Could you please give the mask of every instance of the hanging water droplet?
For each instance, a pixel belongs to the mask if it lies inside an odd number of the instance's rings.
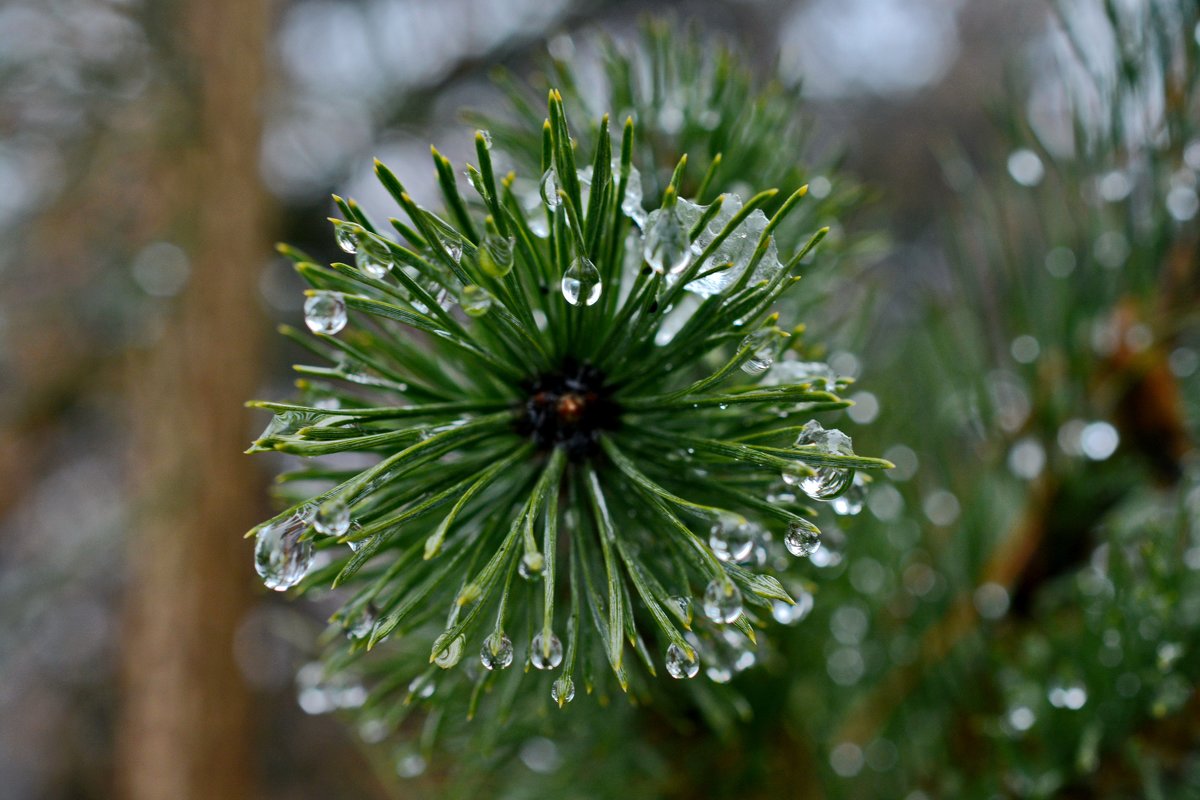
[[[759,375],[766,371],[773,365],[775,357],[773,332],[769,330],[760,330],[747,336],[741,343],[740,349],[749,349],[749,358],[741,364],[741,370],[750,375]]]
[[[532,638],[530,659],[533,666],[540,670],[554,669],[561,663],[563,656],[563,647],[559,638],[552,633],[548,640],[543,639],[543,632],[539,632]]]
[[[710,529],[709,543],[716,556],[723,561],[732,562],[740,562],[746,559],[752,552],[758,533],[757,527],[740,516],[729,514],[723,514]]]
[[[817,500],[828,500],[840,494],[848,488],[854,477],[854,469],[829,466],[817,466],[813,475],[805,476],[794,482],[789,482],[787,472],[783,475],[785,482],[798,486],[810,497]],[[803,428],[795,443],[796,447],[811,447],[819,452],[832,455],[853,455],[852,443],[850,437],[836,429],[827,430],[814,420],[810,420]]]
[[[434,664],[443,669],[448,669],[454,666],[461,660],[465,643],[465,636],[459,635],[434,657]]]
[[[488,275],[498,278],[504,277],[512,270],[514,263],[514,238],[501,236],[494,232],[488,232],[477,251],[479,265]]]
[[[693,609],[691,597],[681,596],[674,596],[669,598],[680,610],[682,618],[687,625],[691,625],[693,618]]]
[[[546,207],[553,211],[557,209],[561,202],[561,198],[558,193],[560,189],[557,173],[555,169],[552,167],[545,171],[540,182],[539,188],[542,200]]]
[[[506,634],[495,632],[487,637],[482,646],[480,656],[482,665],[489,670],[506,669],[512,664],[514,656],[514,647],[512,641]]]
[[[283,591],[296,585],[303,579],[313,560],[313,542],[301,538],[308,524],[302,515],[297,513],[287,519],[267,526],[259,530],[256,541],[255,556],[255,568],[267,588],[278,591]]]
[[[811,593],[802,590],[794,593],[795,604],[790,604],[781,600],[775,600],[772,605],[772,616],[778,623],[786,625],[793,625],[807,617],[814,605],[814,598]]]
[[[552,686],[551,693],[552,697],[560,708],[571,702],[575,695],[575,687],[572,678],[564,675],[555,680]]]
[[[856,472],[850,486],[840,495],[830,500],[830,506],[835,513],[841,516],[853,516],[861,512],[865,501],[865,482],[861,474]]]
[[[359,226],[339,220],[334,222],[335,230],[335,238],[337,243],[342,250],[347,253],[355,253],[358,247],[359,235]]]
[[[531,581],[540,577],[540,573],[533,572],[523,558],[518,564],[518,575],[526,581]]]
[[[741,632],[731,629],[726,629],[722,636],[730,660],[735,672],[741,672],[753,666],[758,660],[752,644]]]
[[[469,316],[476,318],[481,317],[488,313],[493,303],[493,299],[490,293],[482,287],[475,285],[468,285],[463,288],[461,295],[461,304],[464,312]]]
[[[544,558],[540,552],[534,551],[528,551],[523,554],[519,567],[519,569],[523,568],[531,577],[540,575],[544,567]]]
[[[493,139],[490,130],[482,129],[477,131],[477,133],[482,139],[486,150],[491,150],[493,145]]]
[[[602,285],[600,273],[594,264],[588,258],[580,256],[576,258],[563,276],[561,287],[562,294],[569,303],[575,306],[585,305],[590,306],[598,301],[602,292]]]
[[[665,661],[666,670],[670,676],[676,679],[689,679],[694,677],[698,674],[700,666],[698,658],[688,652],[677,644],[671,644],[668,648]]]
[[[335,497],[327,500],[319,506],[314,518],[314,524],[317,531],[325,535],[339,537],[344,535],[350,527],[350,511],[348,505],[340,498]]]
[[[742,598],[740,590],[728,579],[716,578],[708,584],[703,599],[703,605],[706,616],[715,622],[732,623],[742,614]]]
[[[305,323],[312,332],[321,334],[332,335],[341,331],[347,323],[348,318],[345,303],[341,295],[333,292],[323,292],[318,292],[307,298],[304,305]]]
[[[796,519],[789,523],[784,540],[785,547],[793,555],[799,557],[809,557],[820,548],[820,530],[812,523],[804,519]]]
[[[461,241],[457,239],[443,238],[441,243],[446,252],[455,263],[460,263],[463,251],[463,246]]]
[[[362,639],[368,637],[372,631],[378,618],[378,611],[373,603],[368,603],[363,609],[352,625],[347,628],[347,637],[355,639]]]
[[[659,274],[668,273],[676,276],[687,267],[691,259],[692,255],[688,233],[674,209],[660,210],[651,213],[643,245],[643,257],[652,269]]]
[[[393,261],[390,249],[365,233],[360,239],[356,255],[356,266],[366,276],[377,280],[385,277],[393,266]]]

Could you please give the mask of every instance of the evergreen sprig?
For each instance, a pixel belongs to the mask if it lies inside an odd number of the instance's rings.
[[[491,131],[499,148],[510,154],[521,168],[533,172],[542,164],[542,141],[534,134],[542,117],[536,92],[538,83],[557,87],[572,118],[594,118],[609,110],[634,119],[640,133],[635,143],[647,203],[656,208],[674,179],[677,161],[684,152],[705,166],[682,175],[676,193],[706,204],[727,190],[746,194],[750,187],[766,184],[781,187],[782,192],[764,203],[769,215],[798,187],[811,183],[814,193],[788,216],[787,238],[824,225],[835,227],[830,243],[839,254],[872,252],[880,248],[878,238],[859,234],[846,239],[839,227],[868,198],[865,189],[840,170],[840,155],[835,152],[819,154],[799,86],[757,74],[738,50],[718,36],[668,16],[645,18],[636,35],[620,41],[600,32],[551,50],[531,86],[501,68],[494,77],[507,100],[507,113],[480,110],[467,113],[469,122]],[[587,153],[595,148],[592,130],[578,131],[580,147]]]
[[[376,162],[377,176],[405,214],[382,227],[352,201],[335,198],[344,218],[333,220],[337,241],[356,261],[323,266],[287,245],[280,248],[310,285],[305,321],[315,336],[282,330],[324,363],[299,366],[301,397],[296,403],[254,402],[276,415],[252,448],[318,459],[280,478],[289,507],[254,530],[258,571],[272,589],[341,587],[342,605],[333,618],[351,637],[329,658],[329,679],[357,671],[371,689],[365,706],[395,726],[408,702],[432,692],[437,674],[473,652],[471,711],[503,673],[514,676],[499,693],[511,703],[525,667],[558,671],[550,693],[560,707],[572,699],[577,679],[592,692],[607,664],[624,690],[635,675],[626,647],[652,676],[664,651],[667,671],[676,678],[696,675],[708,639],[728,625],[752,640],[775,605],[794,602],[775,577],[758,571],[785,549],[804,556],[820,545],[809,504],[784,489],[802,488],[817,500],[830,500],[851,487],[855,471],[885,468],[888,462],[853,454],[848,438],[808,420],[812,413],[849,406],[838,393],[847,383],[818,365],[779,358],[798,337],[780,327],[771,307],[799,280],[794,270],[825,232],[782,259],[772,233],[804,200],[801,186],[768,217],[761,210],[775,191],[760,192],[744,202],[728,193],[705,205],[679,197],[688,162],[682,157],[658,207],[647,214],[636,201],[635,124],[627,120],[615,152],[606,116],[596,125],[590,171],[580,168],[560,93],[552,91],[543,130],[544,158],[539,206],[529,215],[511,174],[496,177],[488,133],[476,133],[477,165],[465,168],[472,192],[461,192],[450,161],[432,151],[446,214],[419,207],[388,167]],[[365,652],[396,641],[393,658],[363,659]],[[424,642],[424,669],[411,659],[417,642]],[[691,614],[692,597],[701,597],[705,617]]]

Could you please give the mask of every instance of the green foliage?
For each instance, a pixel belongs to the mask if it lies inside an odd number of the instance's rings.
[[[814,229],[825,225],[835,229],[829,244],[838,255],[860,254],[880,248],[878,240],[859,234],[848,239],[841,229],[866,198],[865,190],[840,170],[838,155],[818,155],[800,89],[756,74],[739,52],[714,35],[669,17],[644,20],[638,38],[620,42],[600,33],[547,58],[543,72],[529,85],[500,70],[496,78],[509,101],[508,115],[471,111],[467,119],[492,132],[498,147],[513,157],[524,171],[534,174],[545,169],[542,140],[534,134],[541,119],[535,87],[558,87],[571,118],[592,119],[610,111],[618,118],[632,117],[639,129],[636,161],[642,171],[645,196],[650,208],[660,204],[682,154],[705,167],[687,172],[678,188],[679,195],[707,204],[723,192],[749,193],[754,186],[779,186],[782,192],[763,206],[769,214],[796,189],[811,182],[814,188],[812,200],[793,211],[779,235],[783,243],[793,246]],[[595,145],[592,130],[576,131],[578,148],[590,153]]]
[[[678,195],[690,171],[682,157],[657,209],[641,208],[632,119],[614,143],[604,116],[593,130],[590,169],[581,171],[561,96],[552,90],[543,129],[547,176],[534,208],[515,191],[516,175],[495,176],[488,133],[476,134],[478,165],[466,167],[472,191],[464,197],[448,159],[432,152],[447,213],[420,208],[383,163],[375,171],[406,216],[378,226],[352,201],[337,200],[345,218],[333,220],[338,241],[357,263],[322,266],[290,247],[280,247],[312,288],[305,311],[314,337],[283,331],[324,363],[299,366],[301,395],[296,403],[256,402],[277,415],[252,448],[316,459],[280,477],[288,508],[256,529],[258,569],[271,588],[339,589],[322,686],[361,681],[367,692],[353,703],[374,730],[393,731],[418,705],[436,708],[423,723],[435,731],[444,713],[485,716],[492,730],[552,701],[564,707],[578,690],[608,700],[611,683],[647,701],[664,653],[672,677],[693,677],[735,629],[749,649],[768,618],[794,601],[772,573],[788,565],[784,548],[803,556],[820,545],[810,506],[779,487],[800,485],[824,501],[850,488],[856,472],[890,465],[852,453],[848,439],[805,423],[814,413],[847,407],[839,393],[847,383],[815,364],[781,358],[804,345],[770,310],[797,281],[796,269],[826,231],[782,259],[773,233],[805,203],[803,186],[765,216],[774,189],[745,200],[728,193],[705,205]],[[718,686],[688,680],[687,693],[716,723],[728,723],[737,711]]]

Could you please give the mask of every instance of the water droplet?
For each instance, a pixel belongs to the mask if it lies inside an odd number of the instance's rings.
[[[367,638],[372,631],[378,618],[378,611],[373,603],[368,603],[363,609],[354,622],[347,629],[347,637],[355,639]]]
[[[732,663],[735,672],[741,672],[753,666],[758,659],[752,644],[741,632],[731,629],[726,629],[721,636],[725,645],[727,656]]]
[[[358,247],[359,235],[359,227],[354,224],[338,220],[334,222],[335,230],[335,238],[337,243],[342,250],[347,253],[355,253]]]
[[[365,233],[360,239],[356,255],[356,266],[366,276],[377,280],[385,277],[393,266],[393,261],[390,249],[385,245]]]
[[[710,530],[709,543],[716,556],[723,561],[734,563],[744,561],[751,553],[758,537],[759,531],[757,526],[736,515],[728,514],[720,517]]]
[[[460,263],[463,251],[462,243],[459,239],[444,238],[440,240],[442,245],[446,252],[455,263]]]
[[[810,497],[817,500],[827,500],[840,494],[851,484],[854,476],[854,469],[829,466],[818,466],[812,475],[800,476],[786,472],[782,474],[784,481],[790,485],[797,485]],[[805,424],[795,443],[796,447],[810,447],[822,453],[834,455],[853,455],[851,438],[837,429],[827,430],[813,419]]]
[[[860,472],[855,474],[851,486],[842,494],[832,499],[830,505],[833,511],[840,516],[853,516],[859,514],[864,506],[865,498],[865,482]]]
[[[495,632],[486,638],[482,646],[480,656],[482,665],[488,670],[505,669],[512,664],[514,656],[514,647],[512,641],[506,634]]]
[[[340,294],[329,292],[319,292],[306,299],[304,306],[305,321],[308,328],[315,333],[330,335],[336,334],[344,328],[347,323],[347,313],[345,303]]]
[[[461,660],[465,643],[465,636],[459,635],[435,656],[434,660],[434,664],[443,669],[448,669],[454,666]]]
[[[812,594],[803,590],[793,592],[796,603],[790,604],[781,600],[774,601],[772,607],[772,615],[776,622],[786,625],[793,625],[807,617],[814,607],[814,598]]]
[[[552,686],[551,693],[552,697],[560,708],[571,702],[575,695],[575,688],[573,680],[569,677],[564,675],[555,680]]]
[[[591,306],[599,300],[602,292],[602,285],[600,273],[594,264],[588,258],[580,256],[576,258],[563,276],[561,287],[562,294],[569,303],[576,306],[583,305]]]
[[[524,558],[518,563],[518,575],[525,580],[530,581],[537,579],[540,575],[540,571],[536,572],[531,569]]]
[[[793,555],[799,557],[809,557],[820,548],[820,530],[812,523],[804,519],[798,519],[789,523],[784,540],[785,547]]]
[[[350,509],[343,499],[334,497],[327,500],[319,506],[314,518],[314,524],[317,531],[325,535],[339,537],[344,535],[350,527]]]
[[[792,384],[807,384],[816,389],[829,390],[836,390],[839,375],[830,365],[821,362],[783,361],[774,366],[770,374],[762,379],[761,384],[765,386]]]
[[[674,596],[669,598],[680,610],[682,618],[688,626],[691,624],[693,619],[693,612],[692,601],[690,597],[682,596]]]
[[[522,568],[532,576],[540,575],[544,567],[544,558],[540,552],[534,551],[528,551],[523,554],[519,567]]]
[[[687,230],[674,209],[660,210],[650,215],[649,224],[643,243],[643,256],[647,264],[658,274],[668,273],[674,275],[681,273],[689,264],[692,254]]]
[[[667,649],[665,664],[668,674],[675,679],[689,679],[694,677],[698,674],[700,666],[698,658],[688,652],[676,644],[671,644]]]
[[[749,358],[741,364],[741,370],[750,375],[759,375],[771,368],[775,360],[773,331],[768,330],[760,330],[747,336],[741,343],[740,349],[749,349]]]
[[[258,531],[255,552],[255,567],[267,588],[278,591],[283,591],[296,585],[303,579],[313,560],[313,548],[311,540],[302,540],[301,536],[309,524],[301,514],[297,513],[287,519],[267,526]]]
[[[530,660],[534,667],[540,670],[552,669],[558,667],[563,657],[563,646],[557,635],[551,634],[548,641],[543,638],[543,633],[539,632],[532,638]]]
[[[477,133],[482,139],[486,150],[491,150],[493,145],[493,139],[490,130],[482,129],[477,131]]]
[[[551,167],[544,172],[539,187],[542,200],[548,208],[552,211],[556,210],[561,202],[561,198],[558,193],[560,189],[557,173],[555,169]]]
[[[481,243],[477,253],[479,265],[488,275],[498,278],[504,277],[512,270],[514,263],[514,247],[515,241],[513,237],[505,237],[493,232],[489,232]]]
[[[476,318],[484,316],[491,308],[493,301],[491,294],[485,288],[475,285],[468,285],[463,288],[461,295],[461,304],[464,312],[469,316]]]
[[[715,578],[709,583],[705,591],[703,599],[703,607],[707,617],[716,622],[732,623],[742,614],[742,598],[740,590],[728,579]]]

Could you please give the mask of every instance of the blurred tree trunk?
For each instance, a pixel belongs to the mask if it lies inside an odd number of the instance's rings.
[[[257,467],[241,454],[250,430],[241,404],[258,388],[262,327],[257,300],[257,267],[269,252],[267,201],[257,178],[268,7],[262,0],[183,0],[164,13],[177,15],[169,24],[182,77],[183,113],[163,121],[177,130],[162,145],[156,194],[167,203],[161,235],[182,245],[190,256],[191,276],[156,350],[130,372],[133,407],[133,469],[140,501],[137,530],[130,537],[132,573],[129,586],[116,783],[119,795],[132,800],[255,797],[250,697],[234,659],[233,638],[251,598],[251,547],[240,536],[257,519],[262,489]]]

